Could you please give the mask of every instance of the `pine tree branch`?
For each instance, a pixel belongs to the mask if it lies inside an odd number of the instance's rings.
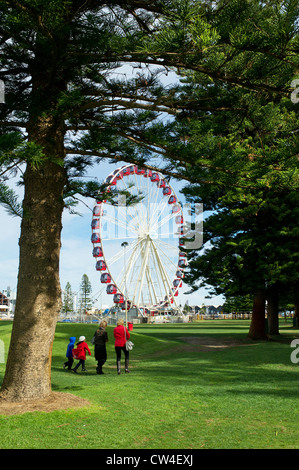
[[[18,202],[18,197],[14,191],[2,183],[0,183],[0,204],[4,206],[7,212],[11,215],[15,217],[21,217],[22,219],[23,212],[22,208],[22,204]]]
[[[0,173],[0,178],[4,175],[10,171],[14,168],[18,167],[18,166],[21,162],[21,160],[18,161],[12,165],[7,167],[5,170]]]
[[[130,101],[126,101],[125,99],[116,99],[96,100],[92,100],[81,105],[74,109],[69,115],[74,116],[79,112],[95,108],[108,107],[107,112],[113,109],[121,110],[128,109],[139,109],[151,111],[154,111],[176,115],[180,110],[176,109],[172,109],[166,106],[160,104],[156,104],[156,100],[143,96],[130,96]],[[148,104],[143,104],[141,101],[147,100]]]
[[[11,127],[18,127],[25,128],[27,127],[27,123],[26,122],[16,121],[0,121],[0,126]]]
[[[165,175],[172,177],[178,180],[182,180],[187,181],[191,183],[206,185],[214,185],[219,182],[219,177],[215,176],[216,179],[203,179],[196,176],[190,174],[190,170],[188,166],[184,160],[181,160],[182,163],[186,165],[184,169],[184,174],[180,168],[180,173],[172,170],[172,171],[165,167],[163,168],[150,164],[146,163],[143,161],[141,162],[133,158],[129,160],[131,164],[141,165],[143,167],[150,170],[162,173]],[[115,154],[108,154],[104,152],[93,151],[72,149],[70,148],[65,148],[66,154],[71,155],[84,155],[92,157],[96,157],[106,159],[110,159],[121,162],[128,160],[127,156]],[[232,186],[243,189],[256,189],[256,186],[243,185],[240,183],[234,185],[233,181],[229,183]],[[180,160],[178,156],[170,155],[167,156],[173,160]],[[216,169],[225,173],[229,173],[229,170],[222,168]],[[204,163],[201,168],[205,168]],[[210,169],[215,169],[212,165]],[[243,174],[244,178],[247,176]],[[172,166],[173,169],[173,163]]]

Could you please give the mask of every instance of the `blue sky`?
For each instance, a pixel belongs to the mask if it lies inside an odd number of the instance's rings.
[[[60,275],[62,290],[68,281],[71,285],[73,292],[79,292],[82,274],[87,274],[92,286],[92,292],[96,307],[109,306],[112,304],[112,296],[105,293],[105,285],[100,283],[100,273],[95,270],[95,261],[92,255],[92,245],[90,240],[91,234],[91,211],[95,202],[90,199],[85,199],[84,204],[80,204],[77,209],[81,215],[72,215],[66,210],[63,215],[62,245],[60,267]],[[8,285],[12,290],[16,290],[17,284],[18,263],[19,251],[18,241],[20,234],[20,219],[8,215],[2,206],[0,206],[1,227],[0,236],[1,255],[0,258],[0,290],[6,289]],[[184,283],[178,298],[178,303],[184,304],[188,299],[189,305],[213,304],[218,306],[223,301],[222,297],[214,297],[211,299],[206,299],[207,292],[204,288],[190,295],[184,295],[189,289]],[[121,164],[113,165],[106,163],[102,163],[88,172],[90,177],[96,177],[100,180],[105,179],[107,175],[115,169],[121,166]],[[172,180],[169,182],[181,200],[183,201],[183,196],[178,194],[182,184]]]

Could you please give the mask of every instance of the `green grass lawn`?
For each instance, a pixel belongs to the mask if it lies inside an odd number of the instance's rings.
[[[290,359],[291,352],[290,343],[294,337],[299,337],[299,330],[282,321],[280,341],[252,342],[246,338],[250,323],[245,320],[214,320],[189,324],[135,325],[131,337],[135,345],[130,362],[131,373],[117,376],[112,327],[108,328],[108,359],[102,376],[96,375],[94,356],[88,357],[86,362],[87,372],[75,374],[62,368],[69,336],[85,335],[89,345],[96,325],[57,323],[53,350],[52,373],[52,391],[67,392],[90,400],[91,406],[50,412],[36,412],[10,416],[0,415],[0,449],[11,449],[176,449],[299,449],[298,413],[299,409],[298,384],[299,364],[293,364]],[[5,341],[7,354],[11,327],[11,323],[2,321],[0,325],[0,338]],[[3,378],[5,365],[0,363],[0,383]],[[200,348],[198,342],[204,342],[213,347]],[[227,347],[219,349],[219,343],[224,342]]]

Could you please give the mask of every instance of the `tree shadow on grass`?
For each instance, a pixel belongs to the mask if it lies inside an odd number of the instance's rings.
[[[156,356],[147,361],[145,367],[141,361],[138,373],[146,376],[146,380],[156,384],[166,381],[168,385],[173,384],[174,387],[189,389],[200,389],[200,394],[213,387],[213,394],[222,394],[224,389],[232,395],[270,395],[291,398],[298,398],[297,386],[299,365],[292,364],[290,360],[290,350],[284,345],[271,343],[266,351],[257,344],[257,348],[240,348],[235,346],[230,349],[187,352],[183,350],[168,355]]]

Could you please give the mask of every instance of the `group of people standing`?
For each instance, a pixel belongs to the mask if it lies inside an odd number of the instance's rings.
[[[64,368],[67,368],[75,373],[81,364],[82,371],[86,370],[85,366],[86,356],[87,352],[90,356],[91,354],[89,347],[85,340],[85,336],[80,336],[76,348],[75,345],[76,337],[70,337],[70,341],[67,348],[66,356],[69,360],[64,363]],[[129,351],[125,348],[126,342],[130,337],[130,333],[124,324],[124,319],[119,319],[116,326],[113,331],[115,342],[117,373],[121,374],[121,354],[123,350],[125,361],[125,372],[129,374]],[[99,327],[95,332],[91,342],[94,344],[95,349],[94,351],[97,364],[96,370],[98,375],[104,374],[103,367],[107,359],[106,343],[108,342],[108,335],[106,330],[107,326],[107,322],[104,320],[100,323]],[[79,361],[73,369],[72,366],[75,358]]]

